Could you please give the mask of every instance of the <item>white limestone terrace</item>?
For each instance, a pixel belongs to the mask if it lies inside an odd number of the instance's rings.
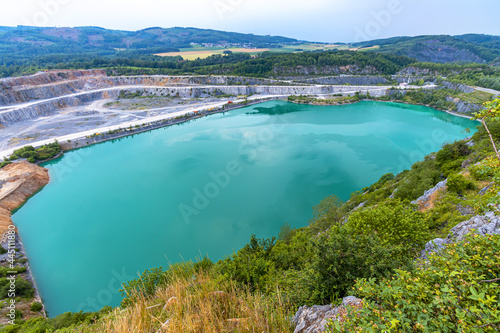
[[[374,96],[384,96],[392,86],[315,85],[295,84],[291,81],[283,81],[253,78],[214,76],[162,76],[108,77],[100,71],[91,71],[87,73],[75,72],[70,72],[68,80],[58,81],[57,73],[27,77],[0,80],[0,96],[4,101],[27,100],[23,102],[0,106],[0,157],[10,156],[15,149],[25,145],[39,146],[55,141],[64,142],[132,126],[140,126],[200,111],[221,107],[231,101],[236,103],[245,99],[249,101],[285,98],[291,95],[313,95],[323,99],[334,94],[353,95],[357,92]],[[406,86],[401,89],[417,89],[422,87]],[[435,87],[427,86],[430,90]]]

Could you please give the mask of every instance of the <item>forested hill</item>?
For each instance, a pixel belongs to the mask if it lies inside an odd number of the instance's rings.
[[[23,57],[30,56],[48,54],[100,52],[114,52],[118,49],[133,50],[141,50],[148,54],[159,52],[168,52],[174,49],[190,47],[190,43],[207,44],[245,44],[257,47],[296,43],[296,39],[274,36],[262,36],[204,29],[175,27],[166,29],[157,27],[136,31],[111,30],[98,27],[78,27],[72,28],[64,27],[58,28],[17,26],[19,27],[0,27],[0,54],[16,54]]]
[[[495,36],[476,34],[467,34],[458,36],[441,35],[437,35],[410,37],[398,37],[368,41],[354,44],[352,45],[361,47],[380,46],[372,51],[388,54],[407,56],[423,62],[435,62],[439,63],[458,62],[491,63],[498,63],[500,60],[500,36]]]

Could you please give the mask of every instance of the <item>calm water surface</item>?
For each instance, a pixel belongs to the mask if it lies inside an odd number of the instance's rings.
[[[282,225],[288,223],[294,227],[306,226],[312,214],[312,207],[327,195],[335,194],[347,201],[350,193],[370,184],[387,172],[399,173],[432,151],[437,151],[443,143],[466,137],[465,128],[477,126],[474,122],[425,107],[386,103],[366,102],[343,106],[308,106],[276,101],[252,106],[158,130],[69,152],[61,158],[46,165],[50,171],[51,183],[16,212],[13,218],[20,231],[39,289],[51,316],[68,311],[95,311],[106,305],[118,305],[121,299],[118,290],[122,282],[132,279],[145,269],[183,260],[195,259],[205,255],[215,260],[231,254],[247,242],[252,233],[262,238],[277,235]]]

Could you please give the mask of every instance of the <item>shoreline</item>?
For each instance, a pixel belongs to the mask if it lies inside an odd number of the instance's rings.
[[[9,158],[15,150],[19,149],[25,146],[32,146],[37,148],[55,141],[59,142],[63,151],[67,151],[98,143],[120,138],[131,135],[137,134],[151,130],[169,126],[210,115],[264,102],[274,100],[281,99],[286,96],[278,95],[271,95],[267,96],[256,96],[246,100],[240,99],[234,100],[230,105],[226,102],[219,102],[200,108],[188,108],[184,110],[153,117],[149,119],[136,120],[131,122],[125,122],[121,124],[84,131],[35,142],[29,143],[23,146],[14,147],[0,152],[0,158]],[[55,157],[38,163],[44,163],[57,158]]]
[[[209,109],[201,110],[195,113],[191,110],[182,111],[182,115],[175,117],[169,113],[170,117],[155,121],[146,122],[138,127],[133,127],[129,125],[130,130],[126,127],[118,127],[118,132],[108,135],[98,135],[91,137],[85,136],[81,136],[70,143],[59,142],[62,148],[61,152],[52,158],[42,161],[36,163],[37,165],[55,160],[63,156],[65,152],[85,147],[104,142],[146,132],[152,130],[179,124],[214,114],[222,113],[252,105],[274,100],[281,100],[297,104],[315,105],[324,106],[337,106],[355,104],[363,101],[384,102],[424,106],[431,107],[428,105],[394,101],[381,101],[370,99],[348,102],[340,104],[306,103],[301,103],[294,101],[289,101],[281,96],[269,96],[269,97],[251,100],[238,100],[229,105],[224,103],[223,108],[209,111]],[[43,317],[48,318],[43,300],[40,293],[34,276],[19,232],[16,226],[16,244],[19,250],[16,254],[22,254],[24,258],[28,259],[24,265],[27,269],[26,274],[29,281],[33,286],[34,290],[33,300],[41,303],[43,307],[41,313]],[[39,189],[26,198],[17,208],[12,210],[11,213],[15,213],[19,209],[34,195],[42,190],[44,186],[41,186]],[[451,115],[469,119],[472,119],[472,117],[444,110],[433,108],[434,110],[445,112]],[[85,144],[79,142],[85,140]],[[52,139],[52,142],[58,139]]]
[[[12,215],[26,203],[32,196],[41,191],[50,180],[48,170],[37,165],[24,161],[7,165],[2,172],[1,180],[2,186],[0,189],[1,194],[0,203],[2,214],[2,231],[0,239],[0,245],[8,251],[0,256],[0,266],[11,270],[15,276],[16,280],[21,279],[26,281],[33,287],[33,294],[31,297],[21,296],[21,300],[16,300],[15,307],[26,314],[26,313],[33,302],[38,302],[42,304],[42,309],[38,312],[28,312],[28,318],[32,318],[41,316],[47,317],[44,304],[35,278],[32,270],[30,261],[27,255],[26,250],[19,231],[12,219]],[[25,268],[26,272],[18,272],[19,268]],[[8,324],[8,320],[4,322],[0,321],[0,324]]]
[[[288,102],[296,104],[310,105],[325,106],[338,106],[354,104],[365,101],[377,102],[388,103],[394,103],[410,105],[425,106],[441,112],[444,112],[457,117],[465,118],[470,120],[474,120],[474,117],[463,114],[458,113],[448,110],[438,109],[427,104],[417,103],[411,103],[400,101],[388,101],[369,99],[362,99],[364,100],[352,101],[342,103],[332,104],[317,102],[303,102],[303,103],[296,101],[288,101]],[[478,119],[474,121],[480,122]]]

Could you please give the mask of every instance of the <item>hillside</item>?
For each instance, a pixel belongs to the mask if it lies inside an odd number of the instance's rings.
[[[500,56],[500,36],[494,36],[475,34],[468,34],[459,36],[437,35],[410,37],[396,37],[363,42],[352,44],[355,46],[361,47],[380,46],[375,51],[381,53],[406,56],[417,59],[422,62],[435,62],[439,63],[460,62],[490,63],[497,61]]]
[[[140,50],[146,54],[174,51],[180,48],[190,48],[190,43],[205,44],[234,44],[258,46],[268,46],[282,44],[291,44],[299,41],[291,38],[255,35],[204,29],[175,27],[166,29],[157,27],[136,31],[111,30],[98,27],[82,27],[68,28],[36,27],[21,26],[17,27],[0,27],[0,54],[8,54],[26,57],[39,55],[60,53],[65,54],[88,53],[93,52],[105,54],[114,53],[118,50]]]

